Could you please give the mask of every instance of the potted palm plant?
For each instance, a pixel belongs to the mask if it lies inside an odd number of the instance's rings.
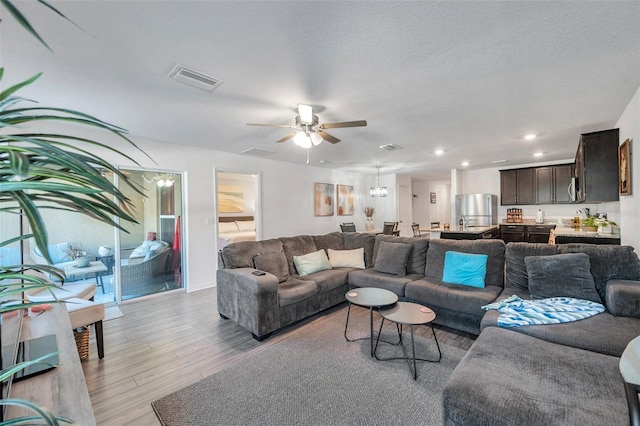
[[[125,130],[78,111],[52,107],[41,107],[17,95],[18,90],[35,82],[41,76],[38,74],[0,91],[0,213],[3,217],[18,216],[21,223],[27,223],[29,231],[16,230],[16,234],[0,241],[0,248],[18,245],[24,260],[24,250],[28,241],[32,242],[50,263],[51,257],[47,248],[48,243],[47,230],[39,210],[46,208],[66,210],[87,216],[126,231],[117,219],[136,223],[131,213],[132,203],[105,175],[105,170],[118,176],[120,182],[142,194],[142,190],[117,168],[94,153],[94,149],[111,151],[127,161],[138,164],[133,158],[103,143],[90,139],[57,132],[30,131],[30,125],[37,123],[68,123],[101,130],[117,136],[138,150],[138,148],[127,136]],[[6,314],[43,304],[58,302],[52,293],[52,300],[33,303],[24,298],[24,292],[33,289],[50,288],[53,284],[45,278],[45,273],[64,281],[64,272],[49,265],[25,263],[23,259],[19,264],[0,266],[0,314]],[[47,424],[72,423],[72,421],[52,414],[28,400],[1,399],[0,406],[19,405],[33,411],[33,416],[9,420],[5,424]],[[28,31],[46,46],[44,41],[10,0],[0,0],[0,4]],[[1,382],[27,365],[11,365],[0,372]],[[64,15],[43,0],[38,1],[66,19]],[[0,67],[0,84],[4,78],[4,69]],[[43,362],[47,359],[39,359],[30,362]]]

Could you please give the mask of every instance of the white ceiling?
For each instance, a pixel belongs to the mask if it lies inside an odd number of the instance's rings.
[[[43,78],[23,92],[47,105],[75,108],[131,130],[132,136],[238,153],[252,147],[275,151],[269,158],[296,163],[306,162],[306,152],[291,141],[279,145],[274,142],[290,132],[287,128],[249,127],[245,123],[293,124],[297,103],[311,104],[323,123],[367,119],[368,127],[330,130],[343,141],[335,146],[325,142],[311,150],[311,165],[375,173],[375,164],[381,164],[381,174],[392,172],[433,179],[448,178],[451,170],[467,159],[470,169],[497,167],[492,161],[509,160],[500,167],[573,158],[580,133],[611,128],[640,85],[640,2],[532,2],[455,2],[115,1],[51,1],[60,10],[87,31],[79,30],[36,2],[15,2],[53,49],[53,54],[38,44],[3,11],[1,59],[6,71],[3,86],[44,70]],[[177,62],[224,80],[223,84],[211,93],[173,81],[167,75]],[[392,142],[405,148],[392,153],[378,148]],[[540,136],[533,142],[523,141],[523,135],[534,132]],[[440,158],[433,154],[438,147],[446,151]],[[534,151],[544,151],[544,157],[533,158]]]

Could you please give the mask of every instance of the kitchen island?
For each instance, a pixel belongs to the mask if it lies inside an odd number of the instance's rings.
[[[459,226],[451,227],[451,229],[437,228],[430,229],[427,231],[431,233],[430,239],[454,239],[463,240],[486,239],[494,239],[500,237],[498,225],[493,225],[491,226]]]
[[[601,233],[583,230],[583,229],[576,230],[571,227],[559,227],[551,232],[550,241],[556,244],[575,243],[599,244],[620,245],[621,243],[619,231],[610,233]]]

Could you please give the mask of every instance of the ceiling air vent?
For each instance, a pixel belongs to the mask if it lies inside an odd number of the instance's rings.
[[[400,146],[395,144],[384,144],[386,145],[382,145],[378,148],[383,149],[389,151],[394,151],[399,150],[404,148]]]
[[[252,147],[241,152],[241,154],[250,155],[250,156],[259,157],[266,157],[275,153],[274,151],[269,151],[269,150]]]
[[[200,72],[180,64],[176,64],[168,76],[179,82],[207,91],[211,91],[219,86],[223,83],[223,80]]]

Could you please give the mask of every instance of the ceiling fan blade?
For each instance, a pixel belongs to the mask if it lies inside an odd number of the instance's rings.
[[[319,126],[322,129],[343,128],[348,127],[360,127],[367,126],[367,124],[366,120],[360,120],[356,121],[343,122],[333,123],[325,123]]]
[[[311,124],[313,121],[313,114],[312,107],[308,105],[300,104],[298,104],[298,112],[302,122]]]
[[[325,140],[329,142],[334,144],[340,142],[340,139],[336,138],[333,136],[321,130],[317,130],[319,131],[315,132]]]
[[[288,135],[282,138],[275,143],[280,143],[285,142],[293,138],[299,132],[293,132]]]
[[[264,124],[250,123],[246,123],[246,125],[251,126],[262,126],[266,127],[285,128],[297,128],[297,126],[289,125],[282,125]]]

